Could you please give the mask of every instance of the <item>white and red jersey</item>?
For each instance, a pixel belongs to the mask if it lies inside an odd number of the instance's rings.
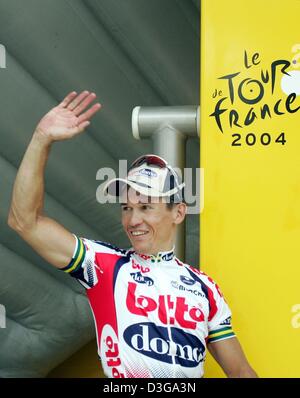
[[[81,284],[85,286],[94,317],[97,334],[98,350],[105,374],[109,377],[120,378],[187,378],[202,377],[207,343],[229,338],[234,336],[231,326],[231,312],[218,287],[211,278],[194,268],[179,261],[172,252],[161,252],[156,256],[138,254],[133,250],[123,250],[103,242],[77,238],[77,243],[72,262],[63,270],[79,280]]]

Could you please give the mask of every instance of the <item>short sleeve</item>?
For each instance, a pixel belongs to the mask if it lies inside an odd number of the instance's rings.
[[[94,242],[84,238],[80,238],[74,235],[76,239],[76,243],[72,259],[66,267],[61,269],[63,271],[75,278],[87,289],[94,287],[98,282],[99,271],[101,274],[102,271],[96,262],[96,253],[94,245]]]
[[[209,299],[210,311],[208,322],[208,338],[207,342],[210,343],[223,340],[230,338],[235,337],[235,333],[233,331],[231,321],[231,311],[220,290],[218,286],[211,280],[210,289],[211,291]]]

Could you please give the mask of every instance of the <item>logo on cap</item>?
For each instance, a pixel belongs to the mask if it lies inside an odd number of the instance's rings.
[[[153,177],[157,177],[157,173],[152,170],[148,168],[143,169],[139,170],[138,174],[143,175],[144,175],[151,178]]]

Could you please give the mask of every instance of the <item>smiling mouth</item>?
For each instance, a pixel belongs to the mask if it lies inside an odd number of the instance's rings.
[[[137,237],[142,236],[148,234],[148,231],[130,231],[130,235],[133,237]]]

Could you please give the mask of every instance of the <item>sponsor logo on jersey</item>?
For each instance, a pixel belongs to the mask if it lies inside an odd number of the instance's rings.
[[[149,278],[151,277],[143,276],[140,271],[135,273],[130,273],[131,276],[135,282],[142,284],[146,284],[148,286],[152,286],[154,283],[153,279]]]
[[[103,367],[106,373],[109,377],[118,378],[124,378],[123,368],[120,357],[119,352],[119,344],[117,336],[114,330],[110,325],[107,324],[103,326],[100,342],[100,349]]]
[[[148,267],[146,267],[137,263],[133,258],[132,260],[132,267],[133,269],[137,269],[143,273],[146,273],[150,271],[150,268]]]
[[[138,253],[134,253],[136,254],[141,258],[144,260],[148,260],[152,258],[150,257],[152,256],[143,254]]]
[[[191,286],[195,284],[196,282],[195,280],[186,276],[182,275],[180,275],[180,278],[181,282],[182,282],[187,285]]]
[[[174,252],[170,252],[168,253],[167,253],[162,256],[162,260],[167,261],[168,261],[172,260],[174,256]]]
[[[219,324],[223,326],[224,325],[231,325],[231,317],[226,318],[222,323]]]
[[[176,281],[171,281],[171,286],[176,289],[180,291],[188,292],[194,294],[195,296],[202,297],[206,297],[204,293],[203,292],[196,289],[190,288],[188,288],[180,284]]]
[[[159,361],[170,364],[174,363],[184,367],[196,367],[204,360],[205,354],[205,347],[201,341],[195,336],[181,329],[173,327],[168,328],[163,326],[158,326],[153,323],[146,322],[132,325],[125,329],[123,336],[126,343],[133,349],[141,354]]]
[[[153,313],[163,324],[170,325],[174,325],[176,323],[181,327],[187,329],[197,329],[197,322],[204,322],[205,318],[204,314],[199,307],[189,305],[186,301],[186,297],[173,297],[170,295],[159,295],[157,299],[152,298],[145,295],[140,295],[136,293],[137,284],[129,281],[126,300],[126,304],[129,311],[133,314],[146,317],[150,317],[149,313]]]
[[[138,172],[139,175],[144,175],[151,178],[156,177],[157,177],[157,173],[152,170],[148,168],[143,168],[145,169],[140,169]]]

